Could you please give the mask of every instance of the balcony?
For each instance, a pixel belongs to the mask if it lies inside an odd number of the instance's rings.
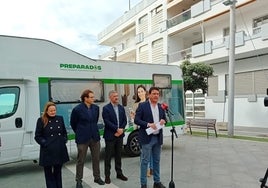
[[[191,48],[187,48],[189,49],[184,49],[180,51],[175,52],[168,54],[168,63],[171,63],[181,61],[192,58],[192,53]]]
[[[119,32],[121,28],[122,30],[122,25],[124,25],[124,23],[130,22],[130,21],[132,18],[134,23],[135,21],[135,16],[147,7],[154,3],[154,2],[158,0],[143,0],[131,9],[124,14],[124,15],[120,17],[116,20],[110,25],[103,30],[103,31],[99,33],[98,38],[101,44],[105,39],[106,38],[110,38],[106,36],[109,35],[114,32]]]
[[[176,62],[180,62],[186,59],[199,60],[201,61],[217,59],[225,57],[228,55],[229,41],[229,36],[224,37],[212,40],[209,40],[203,43],[192,45],[192,47],[180,50],[173,52],[168,53],[168,64],[172,64]],[[236,32],[235,36],[236,58],[239,58],[243,56],[252,55],[257,54],[256,50],[262,51],[262,49],[266,49],[268,44],[267,45],[268,39],[268,23],[258,27],[252,29],[252,35],[247,34],[243,31]]]
[[[191,19],[191,11],[189,10],[186,11],[172,18],[167,21],[167,28],[170,28],[188,20]]]

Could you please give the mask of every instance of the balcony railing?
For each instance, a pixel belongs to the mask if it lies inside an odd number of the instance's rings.
[[[191,48],[187,48],[189,49],[186,49],[179,51],[171,53],[168,56],[168,63],[171,63],[180,61],[188,59],[190,59],[192,56]]]
[[[167,27],[170,28],[177,25],[190,19],[191,19],[191,13],[190,9],[186,11],[185,11],[182,13],[172,18],[167,21]]]
[[[245,31],[240,31],[236,33],[236,46],[241,46],[245,45],[245,42],[248,41],[259,38],[261,38],[261,40],[267,40],[268,38],[266,35],[266,28],[268,31],[268,24],[265,24],[259,27],[252,28],[252,35],[246,34]],[[229,36],[225,36],[225,37],[220,38],[210,41],[206,41],[205,43],[197,44],[202,46],[203,44],[204,52],[209,51],[209,53],[198,54],[196,57],[213,53],[213,49],[214,50],[222,48],[228,48],[229,44]],[[171,63],[178,62],[182,61],[186,59],[194,58],[196,53],[193,48],[192,49],[193,45],[191,48],[189,48],[174,52],[168,54],[168,64]],[[211,45],[206,45],[204,44],[208,43]],[[211,49],[206,49],[206,48],[210,48]],[[193,46],[198,46],[196,45],[195,45]]]
[[[167,21],[167,27],[170,28],[177,25],[182,23],[190,19],[191,19],[192,16],[191,9],[187,9],[187,10],[178,15],[175,16]],[[222,2],[222,0],[210,0],[210,2],[207,2],[212,6],[214,6]],[[202,2],[198,2],[200,3],[204,3],[203,0]],[[208,10],[204,10],[204,12],[203,13],[207,11]],[[195,4],[194,4],[192,5],[197,5]]]
[[[112,32],[114,30],[120,26],[124,23],[128,21],[135,16],[144,9],[152,4],[158,0],[143,0],[131,9],[129,11],[125,12],[125,14],[116,20],[110,25],[103,30],[103,31],[99,33],[98,38],[99,40],[103,38],[108,34]]]

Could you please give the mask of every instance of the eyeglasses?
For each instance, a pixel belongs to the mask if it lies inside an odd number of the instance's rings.
[[[87,96],[87,98],[94,98],[94,96]]]

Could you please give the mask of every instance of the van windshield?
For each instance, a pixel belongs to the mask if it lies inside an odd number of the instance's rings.
[[[19,94],[20,90],[19,87],[1,87],[0,90],[0,119],[6,118],[11,116],[16,112],[18,105],[19,98]]]

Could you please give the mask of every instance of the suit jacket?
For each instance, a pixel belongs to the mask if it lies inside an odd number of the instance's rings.
[[[135,116],[134,123],[140,126],[139,131],[138,139],[139,139],[140,144],[147,144],[150,142],[151,138],[154,135],[148,135],[146,132],[148,122],[149,123],[154,123],[154,122],[149,100],[139,104],[138,108],[137,108]],[[159,120],[162,119],[166,120],[166,118],[165,111],[162,109],[160,104],[158,102],[159,116]],[[159,132],[158,137],[159,140],[158,140],[161,145],[163,144],[163,132],[162,128]]]
[[[82,144],[87,142],[91,139],[98,141],[100,140],[100,136],[98,127],[97,122],[98,124],[99,114],[99,106],[92,104],[91,103],[90,108],[86,107],[88,106],[82,102],[73,109],[71,115],[70,121],[71,125],[72,128],[75,133],[75,139],[77,144]]]
[[[118,137],[116,137],[113,135],[117,132],[118,126],[116,114],[114,110],[113,105],[110,103],[103,107],[102,115],[105,126],[104,127],[104,133],[103,138],[106,140],[113,140]],[[119,120],[119,128],[125,128],[127,123],[127,120],[124,107],[122,105],[118,104]],[[119,136],[122,137],[124,137],[124,132],[123,134]]]

